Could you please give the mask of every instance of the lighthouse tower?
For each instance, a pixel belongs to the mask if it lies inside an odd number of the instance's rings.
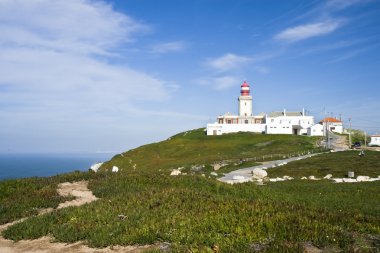
[[[245,81],[244,82],[241,86],[241,97],[240,95],[238,99],[239,103],[239,116],[245,117],[250,116],[252,116],[252,96],[250,96],[250,88],[249,84]]]

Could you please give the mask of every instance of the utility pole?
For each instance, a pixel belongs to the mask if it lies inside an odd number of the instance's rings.
[[[365,132],[364,131],[365,135],[365,140],[364,138],[365,145],[364,145],[366,148],[367,144],[367,133]]]
[[[329,130],[330,132],[329,126],[329,122],[327,119],[326,126],[327,130],[326,134],[327,138],[327,147],[329,150],[330,146],[330,134]]]
[[[349,119],[349,147],[350,149],[352,144],[351,139],[351,116]]]

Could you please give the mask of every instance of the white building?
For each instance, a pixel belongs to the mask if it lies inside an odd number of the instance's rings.
[[[324,133],[325,129],[323,125],[321,124],[316,124],[308,128],[308,135],[311,136],[322,136],[326,135]]]
[[[250,94],[250,88],[249,84],[245,82],[241,85],[241,94],[238,99],[238,103],[239,115],[232,115],[229,113],[217,117],[217,122],[211,124],[207,124],[207,135],[219,135],[227,133],[246,132],[273,134],[285,134],[308,135],[308,129],[314,125],[314,117],[306,115],[304,110],[301,112],[286,112],[286,109],[282,112],[273,112],[269,114],[263,114],[254,116],[252,112],[252,97]]]
[[[325,125],[326,123],[326,127],[329,131],[337,133],[342,134],[344,130],[343,126],[343,122],[342,121],[335,118],[329,117],[327,117],[325,118],[319,122],[320,124]]]
[[[308,135],[308,128],[314,125],[314,117],[305,115],[305,111],[299,112],[288,112],[287,113],[285,109],[283,112],[273,112],[268,114],[266,118],[266,134],[287,134],[304,135]]]
[[[380,146],[380,134],[378,134],[370,136],[371,139],[369,144],[367,145],[372,146]]]

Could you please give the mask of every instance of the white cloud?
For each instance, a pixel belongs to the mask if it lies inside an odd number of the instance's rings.
[[[185,49],[185,43],[181,41],[172,41],[174,42],[169,42],[157,44],[152,47],[151,52],[153,53],[160,54],[172,52],[177,52],[181,51]]]
[[[222,76],[207,78],[201,79],[197,81],[198,83],[202,85],[206,85],[211,87],[216,90],[222,90],[227,89],[231,87],[236,87],[241,83],[243,79],[234,76],[224,75],[226,76]]]
[[[209,59],[206,63],[206,65],[218,71],[224,72],[242,67],[243,65],[251,60],[249,57],[241,56],[235,54],[229,53],[226,54],[218,58],[213,59]]]
[[[330,33],[334,31],[343,25],[342,21],[335,20],[331,21],[332,20],[329,21],[313,23],[297,26],[290,28],[288,28],[281,32],[275,36],[275,39],[280,40],[292,42],[298,41],[314,37],[325,35]]]
[[[8,146],[24,150],[75,150],[77,144],[84,150],[101,149],[103,145],[124,147],[126,140],[122,138],[137,139],[136,135],[128,133],[132,129],[151,125],[151,120],[144,115],[152,115],[149,103],[168,99],[172,91],[179,87],[175,83],[162,80],[145,72],[117,62],[125,62],[126,56],[120,54],[140,36],[150,31],[149,26],[123,14],[114,11],[110,5],[102,1],[88,0],[67,0],[63,1],[43,0],[0,0],[0,140],[7,136],[8,142],[0,142],[0,149],[6,150]],[[141,107],[139,116],[133,113],[136,107]],[[181,113],[167,112],[174,117],[180,117]],[[165,119],[165,112],[159,112],[158,116]],[[157,133],[161,127],[156,126]],[[35,140],[41,140],[38,144]]]
[[[342,9],[355,5],[360,4],[364,4],[374,1],[372,0],[330,0],[326,3],[326,7],[329,8],[338,9]]]
[[[129,17],[113,10],[110,5],[99,1],[75,0],[59,1],[42,0],[34,1],[15,1],[1,0],[0,5],[0,60],[0,87],[9,87],[0,93],[2,104],[7,104],[7,108],[17,105],[18,110],[28,110],[32,108],[36,108],[68,112],[72,108],[76,114],[84,108],[98,110],[104,106],[103,114],[110,107],[116,103],[121,107],[126,106],[134,100],[141,100],[158,101],[169,97],[166,87],[167,83],[141,71],[137,71],[129,67],[110,63],[113,56],[122,57],[117,54],[117,49],[125,46],[132,42],[135,38],[149,30],[148,26],[140,23]]]

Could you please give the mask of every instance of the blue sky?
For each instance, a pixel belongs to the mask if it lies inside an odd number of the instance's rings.
[[[283,109],[299,111],[304,108],[319,120],[326,114],[342,118],[346,124],[351,117],[353,127],[362,129],[371,134],[380,131],[380,0],[277,1],[225,0],[127,0],[123,1],[57,0],[0,0],[0,152],[119,152],[147,143],[164,139],[180,131],[202,127],[215,120],[215,116],[228,112],[237,113],[237,100],[240,85],[245,79],[250,83],[254,98],[254,113],[277,111]]]

